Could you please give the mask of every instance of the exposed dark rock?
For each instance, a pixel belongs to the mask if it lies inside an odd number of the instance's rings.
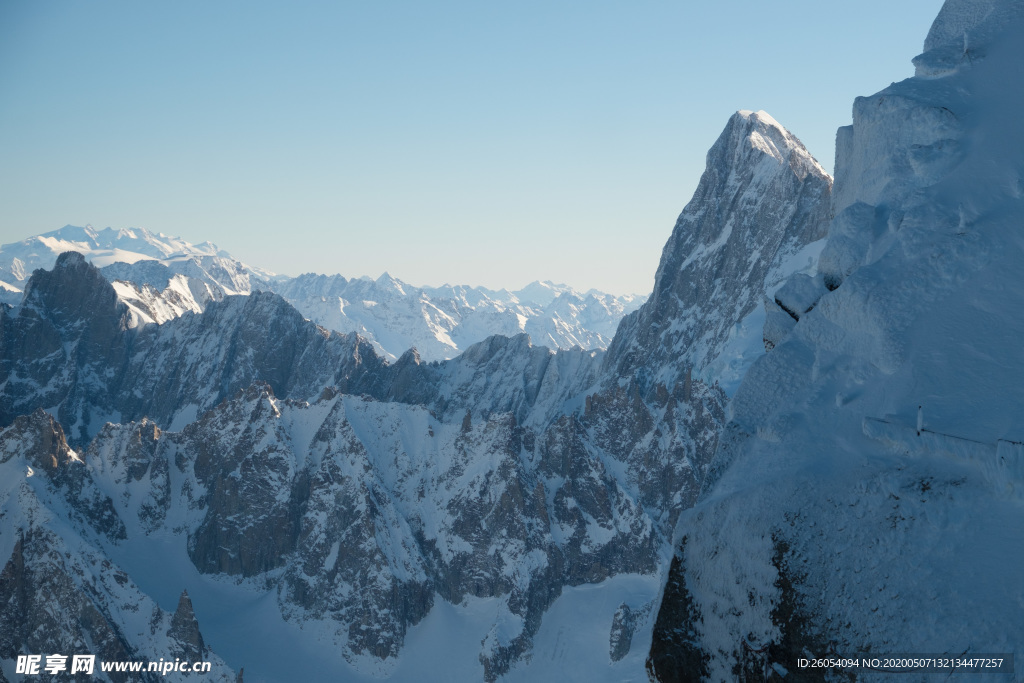
[[[15,457],[27,438],[35,461],[93,529],[117,540],[126,534],[115,509],[136,529],[187,537],[187,554],[201,573],[230,575],[274,590],[284,619],[335,624],[337,649],[356,666],[368,655],[387,664],[400,654],[408,629],[429,613],[437,597],[457,604],[471,598],[500,598],[499,623],[483,640],[480,658],[486,680],[494,681],[529,652],[545,613],[566,587],[599,582],[622,573],[654,574],[681,512],[692,505],[706,482],[725,416],[726,393],[703,375],[738,321],[760,302],[768,272],[784,257],[820,235],[820,217],[830,182],[797,141],[760,114],[739,114],[713,150],[698,194],[682,215],[665,251],[651,302],[624,322],[607,357],[577,349],[555,353],[532,345],[527,335],[488,338],[449,362],[425,363],[412,351],[388,365],[365,340],[316,327],[274,293],[210,300],[203,313],[130,329],[111,286],[79,256],[63,254],[53,272],[36,271],[19,309],[0,309],[0,423],[19,433],[19,445],[8,455],[0,434],[0,459]],[[191,659],[206,650],[187,593],[172,618],[154,609],[154,631],[170,638]],[[623,604],[609,632],[610,657],[616,661],[629,653],[638,619],[635,609]],[[70,449],[90,441],[85,465]],[[41,412],[19,417],[42,406],[56,411],[60,423]]]
[[[633,634],[636,624],[636,614],[627,604],[622,603],[615,613],[609,635],[609,654],[612,661],[619,661],[627,655],[631,647]]]
[[[707,678],[707,656],[701,649],[699,631],[701,616],[686,585],[685,572],[686,538],[684,538],[674,556],[653,633],[651,651],[647,661],[647,668],[653,679],[662,683],[697,683]]]
[[[187,591],[182,592],[167,635],[180,644],[181,652],[172,653],[184,660],[195,662],[205,660],[207,651],[191,601]]]
[[[102,604],[98,605],[77,586],[72,578],[74,570],[69,568],[58,549],[63,544],[49,532],[38,529],[22,534],[0,576],[0,657],[12,661],[18,654],[89,653],[102,660],[121,661],[132,659],[134,653],[116,621],[105,615]],[[128,673],[110,672],[111,679],[117,683],[130,680]],[[92,680],[92,676],[80,674],[68,680],[83,681]],[[134,680],[154,681],[159,678],[145,674]],[[75,619],[67,619],[65,615],[75,615]]]
[[[31,414],[16,418],[10,426],[0,431],[0,462],[6,462],[14,458],[23,458],[33,470],[33,475],[45,478],[55,492],[75,515],[75,521],[114,540],[126,539],[126,530],[111,501],[96,485],[87,467],[69,447],[60,424],[41,408]]]
[[[604,368],[618,376],[635,378],[645,398],[658,382],[671,387],[691,367],[700,375],[715,361],[736,324],[760,305],[773,271],[801,247],[826,236],[832,181],[797,139],[762,112],[740,112],[733,116],[707,156],[707,166],[694,196],[682,212],[663,251],[651,297],[641,308],[624,318],[604,360]]]

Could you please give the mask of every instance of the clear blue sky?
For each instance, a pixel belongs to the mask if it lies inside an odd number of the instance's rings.
[[[320,272],[378,276],[383,270],[414,284],[462,283],[514,288],[540,278],[615,292],[649,292],[662,247],[703,171],[705,153],[735,109],[764,109],[798,136],[829,171],[832,167],[835,128],[849,123],[852,100],[913,74],[910,60],[918,51],[942,0],[662,2],[285,2],[65,2],[10,0],[0,3],[0,243],[11,242],[67,224],[150,228],[198,242],[210,239],[244,261],[282,273]]]

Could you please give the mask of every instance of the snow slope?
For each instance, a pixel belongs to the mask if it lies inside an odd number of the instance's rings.
[[[664,249],[656,276],[654,292],[647,304],[624,320],[604,362],[620,376],[646,367],[645,389],[657,382],[671,388],[688,370],[709,382],[718,381],[730,394],[749,365],[764,353],[766,339],[762,338],[761,329],[766,306],[784,279],[794,272],[814,272],[813,264],[826,229],[832,180],[799,140],[765,112],[739,111],[732,118],[708,153],[706,169],[693,197],[682,212]]]
[[[188,273],[157,259],[107,265],[102,274],[80,254],[66,252],[27,281],[21,306],[0,309],[0,421],[15,424],[31,411],[41,419],[54,415],[76,448],[99,505],[86,512],[88,524],[115,526],[117,539],[96,539],[97,551],[128,572],[141,590],[167,611],[184,583],[210,643],[251,680],[421,679],[457,673],[467,680],[642,679],[656,596],[671,557],[672,530],[705,485],[725,418],[726,394],[705,374],[724,351],[751,342],[736,332],[787,273],[808,269],[827,208],[830,180],[793,136],[762,111],[734,115],[710,157],[704,184],[676,226],[659,269],[657,295],[618,328],[614,344],[622,353],[536,347],[527,334],[489,336],[450,360],[426,362],[410,350],[391,363],[360,335],[331,332],[312,323],[277,293],[228,294],[210,271]],[[434,309],[423,321],[457,321],[451,335],[484,333],[492,316],[515,333],[530,326],[527,309],[553,311],[564,324],[554,332],[575,336],[569,321],[593,308],[599,321],[620,304],[591,292],[583,297],[546,282],[517,293],[450,287],[451,316],[429,294],[387,276],[376,281],[306,276],[285,294],[342,302],[353,291],[367,320],[402,321]],[[823,275],[779,287],[776,307],[804,320]],[[15,631],[10,648],[27,647],[18,612],[0,613],[0,628]],[[107,277],[139,273],[144,285]],[[50,508],[60,520],[74,513],[59,506]],[[397,340],[409,331],[396,323]]]
[[[531,283],[517,292],[464,286],[414,287],[385,273],[377,279],[307,274],[291,279],[241,263],[209,242],[198,245],[141,228],[100,230],[70,226],[0,247],[0,301],[15,306],[20,303],[25,282],[36,268],[52,268],[59,253],[75,250],[100,269],[114,285],[119,298],[129,306],[132,326],[164,322],[188,312],[201,312],[209,302],[260,290],[277,292],[310,319],[324,327],[344,333],[356,332],[372,343],[380,355],[394,361],[412,347],[426,360],[446,360],[490,336],[528,333],[535,344],[556,348],[605,349],[622,317],[639,307],[645,299],[637,295],[613,295],[593,290],[582,292],[549,281]]]
[[[470,346],[496,334],[512,336],[526,332],[534,344],[555,348],[603,349],[607,347],[621,318],[641,305],[644,299],[636,295],[617,296],[592,290],[582,294],[565,285],[535,282],[518,291],[498,290],[466,286],[414,287],[385,273],[375,280],[364,278],[348,280],[339,275],[329,276],[309,274],[274,284],[270,287],[291,303],[307,317],[326,328],[343,332],[356,332],[371,342],[381,356],[394,360],[413,347],[424,360],[443,360],[453,358]]]
[[[262,281],[272,277],[271,273],[252,268],[233,259],[210,242],[194,245],[176,237],[153,233],[143,228],[96,230],[90,226],[80,227],[68,225],[58,230],[0,246],[0,277],[5,289],[13,287],[19,289],[36,268],[52,268],[58,255],[66,251],[78,251],[99,268],[112,266],[111,279],[116,279],[118,270],[125,265],[137,265],[136,271],[151,273],[154,268],[206,279],[223,289],[223,294],[249,293],[252,281]],[[149,277],[144,281],[157,286],[155,278]],[[4,301],[15,305],[19,302],[8,297]]]
[[[277,295],[264,292],[228,298],[159,325],[130,327],[128,308],[96,268],[75,252],[61,255],[52,270],[33,273],[20,308],[0,311],[3,347],[11,351],[0,368],[0,413],[5,423],[40,407],[59,417],[74,445],[82,445],[87,469],[124,530],[124,540],[103,549],[152,592],[151,577],[167,577],[164,568],[190,566],[204,579],[186,583],[201,620],[224,601],[264,615],[282,638],[264,646],[260,658],[233,648],[235,622],[212,618],[205,628],[211,643],[226,643],[233,667],[259,663],[254,675],[270,676],[298,632],[318,634],[332,648],[327,677],[352,668],[370,677],[394,672],[405,659],[406,635],[440,603],[461,606],[476,598],[495,600],[494,613],[469,656],[479,676],[494,680],[530,655],[545,614],[565,588],[598,584],[621,575],[644,575],[649,588],[663,565],[674,518],[697,496],[722,420],[720,392],[700,382],[644,403],[630,384],[591,394],[599,365],[596,352],[534,348],[526,335],[488,338],[451,361],[424,364],[411,352],[389,365],[365,341],[317,328]],[[635,617],[624,612],[591,647],[616,653],[616,669],[638,663]],[[643,604],[616,590],[612,620],[623,604],[650,614]],[[207,598],[221,584],[223,596]]]
[[[803,649],[816,653],[1012,653],[1022,662],[1024,587],[1024,517],[1020,515],[1024,392],[1024,239],[1024,134],[1018,120],[1024,108],[1024,4],[1010,0],[947,0],[927,38],[916,76],[854,102],[852,127],[839,130],[833,220],[817,267],[828,289],[742,380],[700,504],[682,516],[676,535],[686,540],[675,564],[651,656],[663,678],[705,655],[704,673],[709,680],[730,678],[734,665],[760,671],[742,640],[769,647],[768,656],[790,668]]]
[[[112,500],[103,493],[80,455],[69,448],[58,425],[42,410],[19,418],[0,432],[0,514],[0,553],[8,559],[0,577],[0,602],[6,615],[0,634],[0,675],[6,680],[23,680],[13,672],[17,654],[96,654],[95,679],[120,682],[128,679],[124,674],[102,674],[99,661],[175,660],[211,661],[211,681],[235,681],[235,673],[205,645],[180,581],[172,580],[167,586],[178,593],[161,608],[103,550],[105,542],[115,545],[126,539],[125,529],[116,512]],[[145,673],[136,680],[160,681],[161,676]],[[181,680],[181,676],[172,674],[170,680]]]

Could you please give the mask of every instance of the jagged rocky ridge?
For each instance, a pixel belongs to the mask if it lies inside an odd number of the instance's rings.
[[[751,367],[737,393],[698,506],[682,515],[677,533],[681,536],[655,629],[649,667],[659,681],[762,680],[765,667],[778,664],[797,680],[838,680],[854,672],[798,670],[796,657],[865,653],[1004,653],[1022,657],[1021,493],[1024,488],[1022,347],[1024,298],[1020,232],[1024,221],[1024,139],[1017,119],[1024,104],[1024,5],[1010,0],[946,0],[915,62],[917,75],[853,103],[853,125],[839,129],[832,223],[819,263],[823,287],[790,286],[803,312],[787,331],[774,330],[775,347]],[[974,679],[963,671],[943,674],[948,680]]]
[[[430,360],[451,359],[472,345],[496,334],[511,336],[527,333],[534,343],[554,349],[563,348],[603,349],[607,347],[621,318],[641,305],[645,298],[634,295],[613,295],[594,290],[579,292],[569,287],[548,282],[535,282],[520,290],[513,291],[461,286],[414,287],[385,273],[375,280],[308,274],[271,285],[273,289],[316,323],[333,330],[358,333],[371,341],[379,355],[395,360],[407,349],[415,347],[422,358]]]
[[[452,362],[423,364],[411,353],[389,366],[360,338],[327,333],[308,322],[275,294],[259,294],[212,304],[204,314],[180,317],[159,326],[126,327],[126,309],[94,267],[72,252],[61,256],[52,272],[39,271],[27,287],[24,306],[4,315],[5,344],[19,360],[5,365],[4,415],[15,415],[36,404],[52,407],[80,444],[90,442],[87,459],[120,507],[118,516],[146,535],[166,528],[187,535],[189,557],[201,572],[273,581],[284,617],[298,621],[331,620],[354,664],[365,654],[385,661],[398,655],[405,630],[428,612],[436,595],[455,603],[473,597],[502,596],[509,603],[504,622],[482,654],[486,674],[493,679],[525,652],[546,608],[564,586],[597,581],[618,573],[653,573],[668,529],[677,512],[692,502],[722,418],[720,396],[700,382],[676,397],[666,393],[648,406],[631,385],[589,397],[581,415],[558,416],[563,402],[594,383],[594,354],[532,347],[526,337],[490,339]],[[186,423],[182,431],[164,435],[150,420],[161,424]],[[97,416],[117,416],[124,426],[101,425]],[[161,386],[160,393],[136,391],[139,386]]]
[[[694,195],[681,214],[663,252],[649,304],[626,317],[606,357],[605,364],[615,375],[637,375],[645,387],[660,383],[670,387],[688,371],[711,381],[720,380],[732,386],[763,351],[761,323],[766,304],[771,312],[780,310],[771,299],[786,275],[811,269],[827,227],[832,180],[799,141],[765,112],[737,111],[707,155],[707,166]]]
[[[516,291],[460,286],[414,287],[385,273],[377,279],[307,274],[292,278],[274,275],[236,260],[209,242],[197,245],[140,228],[119,230],[67,227],[0,247],[0,302],[18,305],[29,276],[37,268],[52,268],[59,253],[76,250],[94,264],[112,284],[120,300],[128,305],[130,326],[164,322],[188,312],[201,313],[209,303],[234,295],[274,290],[308,318],[333,331],[358,333],[373,345],[378,354],[393,361],[414,346],[423,359],[436,360],[451,359],[470,346],[492,335],[530,334],[535,344],[556,348],[606,349],[622,316],[641,306],[644,297],[633,295],[616,296],[593,290],[582,293],[550,282],[536,282]]]
[[[159,298],[159,294],[173,279],[193,289],[187,296],[195,304],[203,305],[209,298],[220,299],[227,295],[247,293],[273,279],[272,274],[239,262],[210,242],[195,245],[178,238],[152,233],[144,229],[95,229],[90,226],[82,227],[68,225],[58,230],[0,246],[0,300],[15,306],[20,302],[20,295],[31,274],[38,268],[51,269],[59,254],[68,251],[77,251],[106,273],[111,280],[139,278],[137,286],[127,282],[119,291],[130,303],[134,298],[130,292],[148,283],[151,289],[150,296]],[[180,314],[180,311],[167,310],[157,314]],[[176,298],[172,290],[168,303],[174,304]]]
[[[527,336],[489,338],[453,361],[424,364],[412,350],[392,365],[377,356],[370,345],[356,334],[334,334],[307,321],[278,295],[263,292],[213,302],[202,315],[186,315],[159,325],[131,328],[128,310],[99,272],[79,255],[70,251],[59,258],[53,271],[37,271],[26,287],[24,302],[20,308],[0,310],[4,354],[0,362],[0,375],[6,383],[0,398],[0,420],[7,421],[40,405],[55,412],[75,443],[85,443],[108,421],[128,421],[147,416],[164,425],[183,425],[255,381],[266,381],[279,396],[314,401],[325,387],[381,399],[428,405],[442,415],[512,411],[518,419],[545,422],[561,409],[561,402],[594,383],[594,353],[576,349],[557,353],[531,345]]]
[[[92,654],[102,661],[161,660],[211,661],[211,680],[235,681],[235,674],[204,643],[186,593],[173,613],[164,611],[137,587],[130,576],[104,554],[103,542],[125,542],[127,533],[113,501],[95,481],[92,468],[67,444],[61,428],[48,413],[39,410],[18,418],[0,433],[0,515],[4,530],[0,538],[0,552],[6,560],[0,575],[0,604],[3,608],[0,623],[0,674],[11,680],[21,679],[12,672],[17,654],[66,655]],[[117,683],[130,680],[159,681],[162,676],[148,672],[130,677],[126,672],[100,673],[98,663],[94,675]],[[69,678],[66,672],[58,680],[93,680],[93,676],[80,673]]]
[[[451,361],[426,363],[412,351],[389,364],[363,339],[318,328],[274,293],[228,297],[157,325],[132,326],[131,311],[100,273],[77,254],[63,254],[50,272],[36,271],[18,308],[0,310],[0,420],[14,429],[20,416],[42,407],[56,415],[83,458],[102,500],[110,500],[124,535],[108,552],[171,538],[179,561],[207,576],[274,596],[275,618],[318,634],[341,649],[335,673],[385,675],[399,665],[407,632],[442,602],[459,605],[496,599],[495,617],[480,641],[478,674],[492,680],[523,664],[549,608],[564,591],[620,575],[658,575],[678,516],[696,501],[724,422],[725,394],[651,339],[636,340],[636,322],[622,324],[615,345],[633,351],[611,363],[600,352],[533,347],[527,336],[488,338]],[[687,273],[704,281],[743,258],[755,275],[737,285],[719,277],[717,287],[763,296],[773,286],[768,275],[794,262],[778,256],[798,251],[817,235],[818,212],[807,208],[810,185],[826,201],[829,182],[815,174],[799,143],[763,113],[735,116],[716,149],[733,162],[728,183],[710,184],[701,201],[735,205],[720,220],[743,226],[750,202],[734,202],[735,183],[776,188],[772,202],[754,202],[765,215],[789,217],[782,223],[766,221],[747,245],[762,255],[742,257],[742,241],[712,252]],[[620,601],[602,637],[610,664],[625,662],[645,641],[650,602]],[[651,300],[637,316],[662,331],[695,311]],[[675,270],[662,267],[655,288],[668,294],[677,284]],[[670,244],[685,242],[693,222],[680,218]],[[708,320],[708,328],[726,330],[738,323]]]

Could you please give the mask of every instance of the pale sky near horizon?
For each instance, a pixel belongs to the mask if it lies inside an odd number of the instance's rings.
[[[827,170],[832,171],[835,128],[849,123],[852,101],[906,77],[942,0],[865,0],[845,4],[807,0],[701,3],[634,1],[478,3],[474,2],[96,2],[11,0],[0,4],[0,244],[70,225],[148,228],[196,242],[210,240],[247,263],[281,273],[319,272],[377,276],[384,271],[415,285],[465,284],[514,289],[539,278],[617,293],[649,293],[662,248],[703,171],[705,155],[734,110],[764,109],[801,139]]]

